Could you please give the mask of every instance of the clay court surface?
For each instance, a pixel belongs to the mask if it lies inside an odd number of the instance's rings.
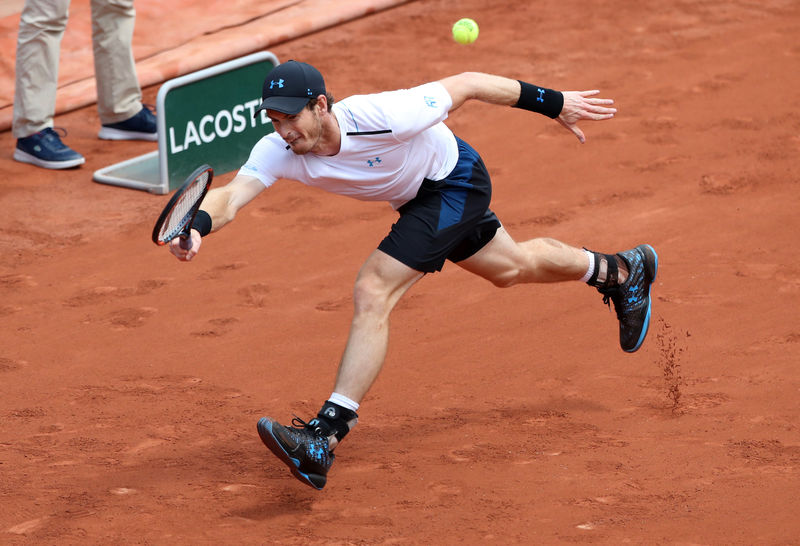
[[[359,425],[340,447],[326,488],[321,493],[297,482],[257,438],[258,417],[310,417],[330,393],[351,317],[351,289],[357,270],[396,218],[389,205],[349,200],[285,181],[261,195],[226,229],[206,239],[196,261],[182,264],[150,241],[152,225],[168,197],[94,183],[92,171],[154,149],[154,143],[99,142],[94,105],[56,117],[56,125],[68,128],[67,143],[88,157],[82,168],[55,173],[14,162],[11,132],[0,134],[0,544],[798,544],[800,475],[800,246],[797,241],[800,205],[800,5],[795,1],[607,2],[419,0],[270,47],[280,60],[299,59],[319,66],[336,97],[415,85],[468,69],[498,73],[561,89],[601,89],[620,109],[613,121],[584,124],[585,146],[551,120],[526,112],[470,102],[447,123],[481,152],[495,180],[493,207],[512,235],[521,240],[544,235],[597,250],[618,251],[648,241],[660,254],[650,335],[639,353],[627,355],[618,348],[616,319],[593,290],[576,283],[498,289],[452,265],[416,284],[393,314],[391,349],[382,374],[361,406]],[[464,15],[478,20],[482,34],[473,46],[459,46],[448,37],[451,24]],[[158,85],[145,88],[145,100],[154,104]]]

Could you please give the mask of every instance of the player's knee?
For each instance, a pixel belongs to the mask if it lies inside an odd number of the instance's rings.
[[[507,288],[519,283],[521,280],[523,273],[522,267],[515,263],[508,261],[500,266],[489,268],[478,273],[498,288]]]
[[[354,310],[357,315],[374,313],[383,314],[387,311],[388,301],[388,295],[379,280],[370,275],[362,275],[357,280],[355,284],[353,294]]]
[[[520,270],[515,268],[516,269],[505,271],[489,279],[497,288],[507,288],[515,285],[519,282],[520,276]]]

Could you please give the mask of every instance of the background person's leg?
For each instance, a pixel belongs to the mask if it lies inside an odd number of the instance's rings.
[[[52,126],[56,102],[60,45],[68,18],[69,0],[26,0],[20,19],[17,46],[15,76],[15,88],[12,129],[14,138],[24,138]]]
[[[127,120],[138,113],[142,108],[141,99],[142,95],[138,80],[132,46],[135,18],[134,0],[91,0],[93,50],[97,90],[98,110],[101,124],[111,124]]]

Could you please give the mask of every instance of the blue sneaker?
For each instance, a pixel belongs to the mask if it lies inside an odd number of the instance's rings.
[[[13,158],[17,161],[30,164],[49,169],[63,169],[75,167],[85,163],[85,158],[81,155],[64,144],[59,135],[53,128],[46,128],[36,133],[24,138],[17,139],[16,147],[14,151]],[[66,130],[63,135],[66,136]]]
[[[99,139],[112,140],[136,140],[157,141],[157,126],[156,117],[151,110],[147,106],[143,106],[139,113],[124,121],[111,124],[103,124],[98,134]]]
[[[325,485],[327,480],[327,474],[334,460],[334,454],[328,450],[328,439],[322,435],[311,426],[298,418],[293,419],[292,424],[299,427],[285,427],[268,417],[264,417],[259,420],[257,427],[259,435],[265,445],[282,461],[289,467],[293,475],[302,482],[320,491]]]
[[[650,289],[656,277],[658,266],[658,258],[654,249],[649,245],[645,244],[624,252],[616,254],[626,263],[628,270],[628,277],[623,284],[597,289],[604,295],[603,302],[608,305],[613,302],[619,322],[620,345],[625,352],[636,352],[641,346],[648,331],[651,314],[651,306]]]

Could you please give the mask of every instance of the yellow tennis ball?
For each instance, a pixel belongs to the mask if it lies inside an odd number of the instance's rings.
[[[467,18],[462,18],[453,25],[452,32],[454,40],[461,44],[469,44],[474,42],[478,38],[479,28],[477,24],[473,19]]]

